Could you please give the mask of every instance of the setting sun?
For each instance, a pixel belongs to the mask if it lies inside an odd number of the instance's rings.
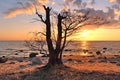
[[[85,29],[81,34],[82,37],[87,37],[88,35],[88,33]]]

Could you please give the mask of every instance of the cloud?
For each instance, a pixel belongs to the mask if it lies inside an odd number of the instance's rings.
[[[68,5],[74,1],[72,0],[62,0],[64,1],[66,5]]]
[[[120,0],[107,0],[110,2],[118,2],[116,3],[120,4]]]
[[[64,4],[67,5],[67,6],[71,4],[72,5],[79,7],[81,6],[82,2],[82,0],[62,0],[66,3]]]
[[[74,0],[73,3],[75,6],[80,7],[82,3],[82,0]]]
[[[116,0],[107,0],[110,2],[116,2]]]
[[[120,16],[120,10],[115,10],[114,13],[119,16]]]
[[[27,5],[28,6],[23,8],[22,6],[22,8],[18,8],[8,9],[10,10],[6,12],[5,18],[9,18],[17,16],[15,15],[26,14],[30,15],[33,14],[35,11],[35,9],[33,5]]]
[[[22,3],[24,2],[18,2],[16,3],[20,5],[21,6],[14,8],[10,9],[6,12],[4,13],[6,14],[5,17],[6,18],[11,18],[16,16],[17,15],[24,14],[33,15],[31,14],[35,13],[35,6],[41,11],[43,11],[43,9],[42,5],[46,4],[50,1],[48,0],[27,0],[29,1]]]
[[[89,4],[93,6],[95,4],[95,0],[90,0],[89,3]]]

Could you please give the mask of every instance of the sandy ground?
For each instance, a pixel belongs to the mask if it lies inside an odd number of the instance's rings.
[[[31,65],[31,61],[28,58],[24,59],[23,57],[23,62],[19,62],[18,59],[19,58],[10,59],[5,63],[0,63],[0,80],[120,80],[120,55],[112,55],[94,56],[74,56],[70,55],[72,56],[65,56],[63,57],[63,61],[65,66],[55,68],[48,70],[42,70],[39,68],[43,66],[47,63],[47,59],[49,58],[40,58],[42,62],[42,64]]]

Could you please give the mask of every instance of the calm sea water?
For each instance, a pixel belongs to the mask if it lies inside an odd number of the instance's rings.
[[[120,41],[79,41],[75,42],[72,42],[69,44],[70,45],[65,48],[68,49],[72,49],[72,51],[65,52],[63,52],[67,54],[68,53],[73,54],[74,51],[74,54],[79,54],[81,50],[82,51],[84,49],[86,49],[90,51],[91,52],[95,53],[97,51],[104,51],[103,47],[104,48],[107,48],[106,53],[116,54],[120,54]],[[22,50],[29,51],[27,47],[24,46],[24,41],[0,41],[0,56],[4,55],[8,55],[15,54],[17,50]],[[25,52],[24,53],[28,53],[29,52]],[[23,52],[22,51],[21,55],[23,53]]]

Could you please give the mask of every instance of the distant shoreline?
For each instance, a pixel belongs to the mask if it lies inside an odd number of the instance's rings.
[[[87,41],[81,40],[77,41],[79,40],[75,40],[70,42],[120,42],[120,40],[87,40],[89,41],[85,40]],[[0,42],[6,42],[13,41],[11,42],[16,41],[26,41],[24,40],[0,40]]]

